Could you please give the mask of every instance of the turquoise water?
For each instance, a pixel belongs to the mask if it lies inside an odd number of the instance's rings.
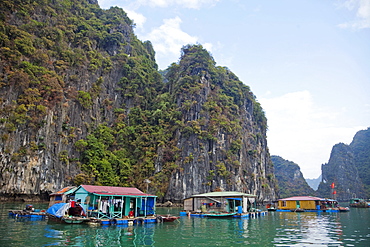
[[[2,203],[0,207],[0,246],[161,246],[276,246],[370,246],[370,209],[362,208],[351,208],[350,212],[340,213],[311,213],[271,212],[259,218],[244,219],[236,218],[219,219],[207,218],[195,218],[181,217],[178,222],[129,226],[110,226],[66,225],[55,223],[51,223],[46,220],[31,220],[24,218],[14,218],[8,216],[8,209],[23,209],[26,204],[20,204]],[[156,213],[179,215],[179,209],[158,208]],[[46,204],[33,204],[35,208],[47,208]]]

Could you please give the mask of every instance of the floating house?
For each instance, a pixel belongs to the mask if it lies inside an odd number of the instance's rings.
[[[47,207],[50,207],[55,204],[58,203],[65,203],[70,199],[74,199],[73,196],[74,196],[73,192],[78,188],[74,186],[68,186],[70,187],[66,187],[56,192],[49,195],[50,197],[49,206]]]
[[[295,196],[293,197],[286,198],[280,199],[278,201],[278,210],[315,210],[320,209],[321,202],[323,199],[318,197],[306,196]]]
[[[350,198],[349,206],[352,207],[365,208],[369,208],[370,206],[370,200],[369,202],[364,199],[356,198],[352,198],[351,200]]]
[[[140,217],[153,216],[155,213],[155,208],[156,196],[144,193],[137,188],[127,187],[97,186],[91,185],[81,185],[74,191],[75,199],[76,201],[80,201],[82,206],[88,217],[93,217],[97,219],[119,219],[133,217]]]
[[[277,211],[292,211],[299,212],[303,211],[314,212],[331,212],[348,211],[347,208],[339,207],[337,200],[316,197],[310,196],[293,196],[295,197],[284,198],[278,200],[278,207]]]
[[[211,216],[211,214],[218,215],[222,213],[226,216],[227,214],[236,216],[234,217],[245,215],[246,217],[250,211],[256,211],[255,201],[256,197],[255,195],[232,191],[221,191],[219,192],[213,192],[201,194],[193,195],[191,197],[184,200],[184,212],[181,212],[180,215],[189,214],[193,216]]]
[[[90,185],[81,185],[75,189],[67,202],[57,203],[48,208],[46,212],[48,219],[62,223],[75,224],[80,224],[84,223],[91,224],[111,225],[124,224],[130,225],[135,224],[154,223],[171,222],[177,220],[179,216],[164,215],[155,215],[155,208],[156,196],[144,193],[137,188],[127,187],[98,186]]]

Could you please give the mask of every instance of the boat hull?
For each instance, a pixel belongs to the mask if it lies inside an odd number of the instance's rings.
[[[208,217],[223,218],[232,217],[237,214],[235,213],[207,213],[202,215],[204,215],[204,216]]]
[[[173,222],[181,217],[177,216],[158,216],[157,219],[159,219],[163,222]]]
[[[75,217],[57,217],[53,215],[48,215],[48,219],[55,222],[67,224],[79,224],[86,223],[91,220],[89,218]]]

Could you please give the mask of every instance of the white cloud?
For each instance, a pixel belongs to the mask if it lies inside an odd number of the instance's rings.
[[[182,46],[188,44],[195,44],[199,38],[192,36],[181,30],[180,25],[182,21],[179,17],[176,17],[171,19],[164,19],[163,22],[164,22],[161,26],[157,28],[152,30],[145,38],[151,41],[155,48],[156,52],[162,55],[171,55],[178,54]]]
[[[114,1],[108,0],[98,0],[99,6],[104,9],[108,9],[111,5],[112,7],[112,2]]]
[[[338,118],[341,112],[335,112],[316,106],[312,96],[309,91],[300,91],[286,94],[282,96],[274,98],[266,98],[260,99],[261,104],[266,113],[269,128],[268,133],[268,144],[271,154],[280,156],[285,159],[295,162],[300,166],[302,172],[306,178],[317,178],[321,173],[321,165],[328,162],[331,150],[334,145],[340,142],[349,144],[357,131],[365,128],[361,126],[352,127],[342,126]]]
[[[156,52],[156,59],[160,69],[169,66],[172,62],[176,62],[180,56],[181,49],[184,45],[201,43],[210,53],[214,45],[210,43],[202,43],[200,41],[198,37],[190,35],[182,30],[180,25],[182,21],[179,16],[169,19],[164,19],[162,25],[153,29],[149,33],[145,32],[144,24],[147,22],[147,18],[143,15],[137,12],[137,11],[141,6],[162,7],[178,6],[188,8],[199,8],[205,5],[209,6],[219,1],[220,0],[142,0],[130,1],[120,0],[122,1],[114,0],[98,0],[100,5],[104,8],[108,8],[111,6],[118,6],[124,9],[130,19],[136,24],[136,28],[140,29],[137,35],[142,40],[149,40],[151,41]]]
[[[212,5],[219,1],[220,0],[137,0],[136,2],[140,5],[148,5],[154,7],[167,7],[171,6],[176,5],[186,8],[198,9],[203,6],[207,6]]]
[[[146,17],[143,15],[134,11],[130,10],[125,10],[125,11],[130,19],[132,19],[136,25],[136,27],[142,29],[144,24],[146,21]]]
[[[208,51],[208,52],[212,52],[213,46],[213,44],[211,43],[205,43],[201,45],[204,46],[202,47]]]
[[[182,21],[179,17],[168,19],[164,19],[162,25],[157,28],[153,29],[150,33],[142,37],[142,39],[151,41],[153,45],[156,52],[156,58],[158,63],[160,67],[169,66],[171,62],[176,62],[180,56],[181,49],[184,45],[191,44],[195,44],[199,43],[198,37],[192,36],[185,32],[181,29],[180,25]],[[212,49],[212,43],[206,43],[202,46],[209,51],[213,50]]]
[[[366,28],[370,28],[370,1],[368,0],[347,0],[340,5],[340,6],[344,7],[351,11],[356,11],[356,16],[355,20],[348,22],[340,24],[339,27],[344,28],[362,29]]]
[[[102,8],[108,8],[111,6],[126,6],[132,9],[136,9],[142,6],[159,7],[163,8],[173,6],[179,6],[184,8],[195,9],[199,9],[203,6],[212,6],[218,2],[220,0],[135,0],[137,1],[129,0],[98,0],[99,4]]]

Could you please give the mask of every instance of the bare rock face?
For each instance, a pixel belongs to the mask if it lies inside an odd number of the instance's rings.
[[[150,193],[157,194],[165,201],[178,202],[193,194],[218,190],[239,191],[258,195],[259,201],[276,199],[275,179],[266,139],[267,122],[262,109],[252,92],[228,68],[216,67],[211,55],[199,45],[185,47],[179,64],[171,65],[165,73],[164,82],[157,70],[153,48],[149,42],[140,42],[132,31],[133,23],[120,8],[101,10],[93,0],[71,1],[71,5],[61,5],[57,0],[46,4],[37,0],[30,3],[4,1],[0,3],[2,23],[0,45],[0,196],[4,199],[18,199],[47,198],[48,193],[73,184],[79,175],[104,173],[106,162],[101,166],[82,161],[82,151],[76,147],[76,142],[87,138],[103,122],[110,130],[118,125],[123,132],[115,132],[114,141],[102,150],[119,153],[121,159],[109,168],[108,179],[94,182],[109,185],[112,177],[117,184],[127,184],[141,189],[146,188],[145,179],[151,180]],[[120,172],[124,173],[125,178],[115,176]],[[158,138],[164,132],[166,140]],[[156,103],[163,109],[152,107]],[[157,110],[163,114],[157,117]],[[158,123],[158,128],[150,128]]]
[[[356,165],[354,152],[351,146],[347,145],[343,143],[340,143],[333,146],[331,153],[330,158],[328,163],[322,165],[322,181],[318,188],[318,194],[323,197],[334,198],[338,200],[348,200],[355,197],[359,197],[361,198],[365,197],[365,192],[364,185],[361,180]],[[331,188],[331,183],[334,183],[335,188]],[[335,191],[335,194],[332,193]]]
[[[212,58],[208,57],[204,50],[200,47],[184,47],[183,55],[178,67],[171,69],[168,73],[176,76],[169,78],[171,93],[177,94],[176,101],[178,106],[182,111],[182,120],[185,126],[177,132],[177,146],[181,153],[181,160],[177,161],[178,168],[172,174],[166,198],[179,201],[196,194],[219,190],[230,191],[239,191],[257,195],[259,200],[269,200],[276,197],[273,170],[267,146],[265,119],[260,116],[264,114],[249,89],[244,85],[227,69],[214,66]],[[239,96],[230,97],[229,90],[233,90]],[[185,85],[183,88],[178,85]]]
[[[72,24],[65,20],[83,9],[96,8],[97,0],[90,0],[72,4],[69,9],[64,9],[56,3],[49,3],[50,6],[15,3],[9,7],[5,1],[0,5],[4,19],[2,50],[0,54],[0,135],[2,139],[0,143],[0,195],[3,200],[19,199],[23,200],[48,199],[48,194],[71,184],[74,177],[80,173],[79,153],[73,145],[77,140],[85,138],[91,129],[99,123],[113,121],[113,109],[121,107],[123,100],[116,90],[118,81],[123,76],[122,61],[127,60],[129,47],[125,47],[117,43],[104,49],[106,42],[83,37],[79,29],[67,30]],[[129,44],[133,34],[131,23],[122,18],[116,26],[111,25],[111,31],[119,34],[120,41]],[[103,65],[92,67],[91,58],[86,57],[88,52],[97,49],[102,55],[98,58],[113,61],[108,68]],[[20,43],[28,42],[29,47],[22,50],[14,44],[14,40],[22,39]],[[19,17],[16,12],[21,8],[28,12],[27,16]],[[111,60],[109,52],[122,54],[121,57]],[[39,27],[23,28],[41,22],[48,23]],[[82,92],[94,96],[83,101]],[[53,15],[48,14],[46,10],[52,11]],[[78,18],[91,18],[83,15]],[[99,90],[94,95],[94,88]],[[12,31],[18,34],[12,36]]]

